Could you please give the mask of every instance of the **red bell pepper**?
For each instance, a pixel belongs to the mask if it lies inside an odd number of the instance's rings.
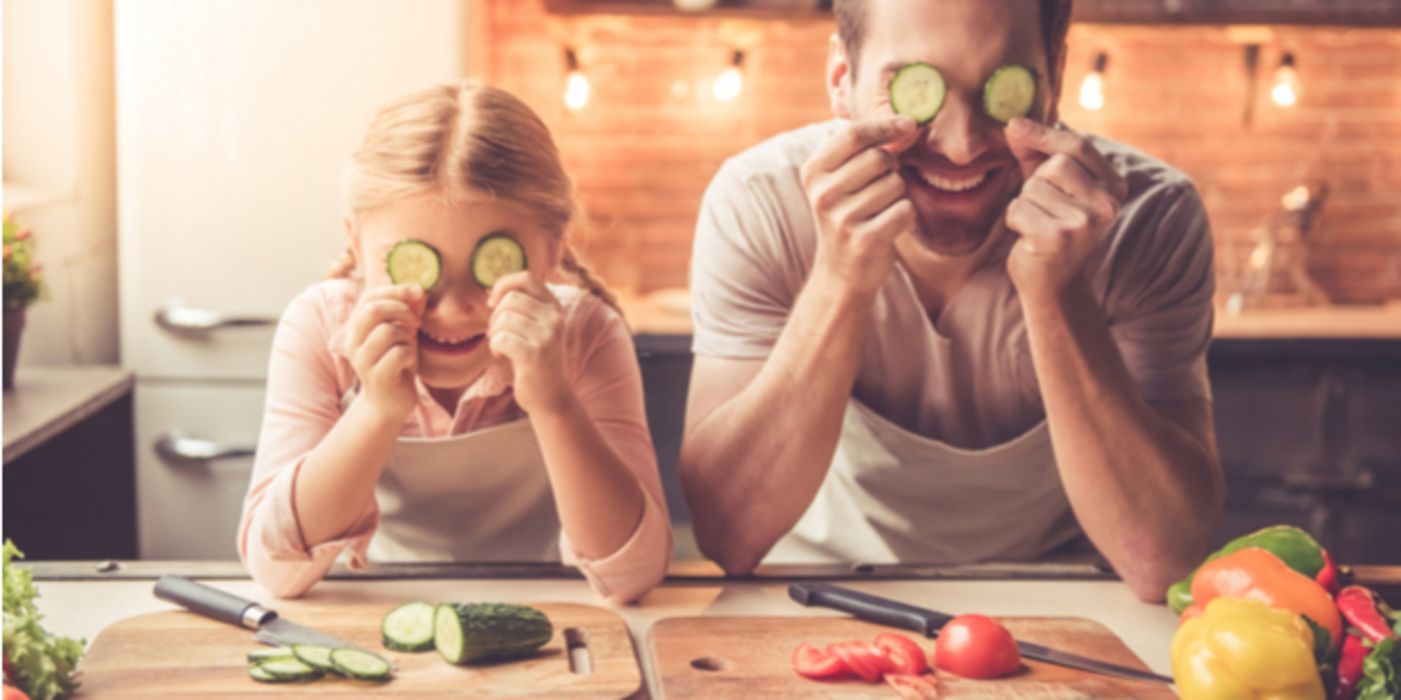
[[[1325,563],[1315,576],[1315,581],[1327,591],[1331,595],[1337,595],[1339,591],[1339,573],[1334,561],[1331,556],[1326,550],[1322,550],[1322,555]]]
[[[1359,585],[1352,585],[1341,590],[1335,600],[1339,611],[1349,624],[1360,632],[1365,638],[1374,643],[1396,636],[1388,612],[1383,610],[1384,604],[1374,591]]]
[[[1363,662],[1371,650],[1365,645],[1361,637],[1354,634],[1348,633],[1345,637],[1337,665],[1337,683],[1334,687],[1332,700],[1351,700],[1356,696],[1357,686],[1363,675]]]

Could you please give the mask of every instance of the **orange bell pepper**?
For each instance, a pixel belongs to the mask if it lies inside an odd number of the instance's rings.
[[[1342,640],[1342,619],[1331,596],[1313,579],[1292,569],[1274,554],[1259,548],[1246,548],[1203,565],[1194,576],[1191,591],[1195,603],[1184,611],[1181,619],[1185,621],[1199,616],[1206,604],[1217,597],[1233,597],[1253,599],[1306,617],[1329,633],[1331,647],[1336,649]]]

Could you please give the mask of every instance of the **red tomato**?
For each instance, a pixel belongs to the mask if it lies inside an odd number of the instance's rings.
[[[962,677],[980,679],[996,678],[1012,674],[1020,667],[1020,656],[1015,641],[1009,631],[999,623],[982,615],[970,614],[956,617],[945,625],[937,636],[934,662],[937,667]]]
[[[896,667],[892,673],[916,675],[921,674],[928,670],[928,665],[923,651],[918,644],[904,635],[886,633],[877,636],[874,641],[874,646],[884,649]]]
[[[895,667],[885,652],[864,641],[850,641],[827,646],[827,652],[839,657],[848,669],[867,682],[879,682],[883,675]]]
[[[17,688],[8,684],[3,686],[3,700],[31,700],[24,692]]]
[[[840,675],[847,671],[847,667],[839,657],[819,649],[808,643],[802,643],[794,651],[792,657],[793,668],[799,675],[812,679],[826,679]]]

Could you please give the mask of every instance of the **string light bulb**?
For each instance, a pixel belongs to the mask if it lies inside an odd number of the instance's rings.
[[[573,48],[565,47],[565,59],[567,71],[566,85],[564,95],[564,104],[571,111],[578,112],[587,104],[590,96],[591,88],[588,80],[580,68],[577,56]]]
[[[1107,65],[1108,57],[1105,52],[1100,52],[1096,55],[1092,71],[1086,75],[1080,86],[1078,100],[1080,105],[1087,110],[1096,111],[1101,109],[1104,105],[1103,84],[1104,71]]]
[[[1299,92],[1299,81],[1295,65],[1295,58],[1292,52],[1285,52],[1279,65],[1275,70],[1273,86],[1271,90],[1271,98],[1276,105],[1283,107],[1292,107],[1297,103]]]
[[[715,80],[713,88],[713,95],[719,102],[731,102],[738,97],[742,89],[743,79],[741,70],[744,59],[744,52],[736,50],[732,52],[730,64]]]

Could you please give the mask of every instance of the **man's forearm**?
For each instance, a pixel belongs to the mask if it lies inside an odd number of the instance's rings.
[[[747,387],[722,404],[689,431],[682,448],[681,471],[701,550],[733,574],[750,572],[783,534],[790,530],[811,503],[827,473],[840,433],[842,420],[858,368],[861,351],[869,331],[871,299],[846,293],[814,276],[801,293],[771,355]]]
[[[1083,279],[1077,279],[1057,300],[1022,301],[1034,364],[1045,406],[1056,460],[1072,507],[1088,536],[1141,598],[1160,599],[1165,588],[1200,559],[1221,507],[1223,488],[1213,447],[1162,415],[1144,399],[1131,378],[1108,331],[1107,323]]]

